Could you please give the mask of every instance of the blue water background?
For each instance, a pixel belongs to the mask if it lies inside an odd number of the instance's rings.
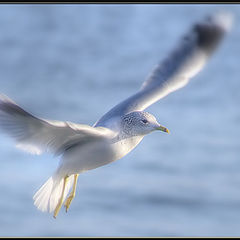
[[[240,62],[240,5],[150,5],[137,4],[117,5],[30,5],[0,5],[0,92],[9,96],[26,110],[39,117],[48,119],[65,120],[91,125],[113,106],[137,90],[155,65],[169,53],[193,22],[216,10],[223,9],[231,11],[235,17],[234,26],[216,53],[205,68],[184,88],[169,95],[148,109],[162,124],[170,129],[171,135],[157,132],[148,135],[135,150],[119,161],[82,174],[79,178],[76,196],[67,214],[62,210],[55,220],[51,214],[39,212],[33,204],[32,196],[56,169],[59,159],[47,154],[35,156],[16,149],[12,140],[0,133],[0,236],[240,236]]]

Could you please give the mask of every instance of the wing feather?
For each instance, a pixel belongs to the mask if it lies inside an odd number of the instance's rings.
[[[209,58],[215,50],[226,32],[230,29],[232,21],[232,16],[230,13],[222,12],[218,12],[195,24],[192,27],[183,37],[178,45],[169,55],[169,56],[156,66],[142,86],[138,92],[117,105],[104,115],[94,126],[108,126],[107,122],[109,119],[118,117],[132,111],[141,111],[148,107],[160,99],[172,92],[186,85],[192,77],[196,75],[204,66]]]
[[[27,112],[20,107],[9,98],[3,95],[0,95],[0,129],[17,141],[16,146],[24,150],[34,154],[40,154],[43,152],[50,152],[57,155],[63,153],[63,151],[75,144],[80,144],[87,140],[88,142],[102,139],[106,140],[112,136],[112,131],[108,129],[100,127],[94,128],[90,126],[81,124],[77,124],[69,122],[55,121],[40,119]]]

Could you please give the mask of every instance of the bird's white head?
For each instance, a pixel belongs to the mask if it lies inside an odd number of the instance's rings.
[[[158,123],[155,117],[151,114],[146,112],[139,111],[135,111],[127,114],[122,117],[121,122],[121,127],[123,132],[128,135],[133,136],[143,136],[153,131],[158,130],[169,133],[169,130]]]

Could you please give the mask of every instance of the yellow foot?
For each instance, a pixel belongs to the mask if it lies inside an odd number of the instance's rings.
[[[66,213],[67,212],[74,197],[75,197],[76,189],[77,181],[79,174],[75,174],[74,177],[73,189],[69,196],[66,200],[64,205],[66,209]]]
[[[57,216],[61,208],[62,204],[62,202],[59,202],[55,209],[53,217],[56,219]]]
[[[70,194],[70,195],[66,200],[64,205],[66,209],[66,213],[67,212],[74,197],[75,197],[75,193],[74,195],[72,194]]]
[[[56,218],[60,210],[63,203],[64,194],[66,185],[68,180],[68,176],[67,175],[64,179],[62,191],[62,193],[58,203],[54,211],[54,213],[53,217]]]

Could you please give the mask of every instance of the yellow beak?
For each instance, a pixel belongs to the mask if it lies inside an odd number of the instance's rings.
[[[168,133],[170,133],[170,132],[166,127],[160,126],[155,129],[158,130]]]

